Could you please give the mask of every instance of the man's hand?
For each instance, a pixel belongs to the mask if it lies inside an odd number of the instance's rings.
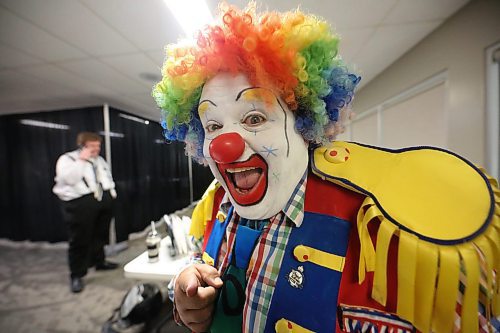
[[[176,280],[174,294],[176,308],[183,323],[194,332],[203,332],[207,331],[211,323],[213,310],[217,294],[217,289],[221,287],[223,283],[216,268],[206,264],[197,264],[183,270]]]
[[[90,159],[92,152],[91,154],[91,149],[87,147],[83,147],[80,151],[79,156],[80,159],[85,160],[89,160],[89,157]]]

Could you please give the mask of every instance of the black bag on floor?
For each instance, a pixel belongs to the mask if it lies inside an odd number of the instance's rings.
[[[118,333],[125,332],[130,333],[135,332],[139,332],[146,322],[156,316],[163,305],[163,298],[160,290],[155,284],[147,283],[142,283],[132,287],[126,294],[122,301],[120,306],[114,310],[112,315],[103,326],[102,333]]]

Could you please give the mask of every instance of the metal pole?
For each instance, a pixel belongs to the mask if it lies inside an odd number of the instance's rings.
[[[110,171],[112,171],[111,157],[111,153],[110,132],[110,124],[109,111],[109,107],[107,103],[103,105],[103,109],[104,129],[105,139],[105,154],[106,160],[110,168]]]
[[[112,174],[111,150],[110,131],[109,105],[106,102],[103,106],[104,133],[105,149],[105,154],[106,160],[109,166],[111,174]],[[116,238],[115,219],[113,215],[110,225],[109,236],[109,247],[110,251],[109,251],[111,255],[116,254]]]

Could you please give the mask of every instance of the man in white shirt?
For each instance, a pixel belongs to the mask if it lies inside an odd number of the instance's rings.
[[[82,291],[84,287],[82,279],[86,274],[89,267],[95,266],[96,270],[107,270],[116,268],[117,264],[105,261],[104,246],[109,238],[109,227],[112,216],[112,210],[113,200],[116,196],[115,186],[109,166],[103,158],[99,155],[102,139],[98,134],[89,132],[80,132],[77,137],[78,149],[61,155],[57,161],[55,183],[53,191],[62,201],[64,220],[68,223],[69,239],[68,261],[70,272],[70,288],[72,292],[77,293]]]

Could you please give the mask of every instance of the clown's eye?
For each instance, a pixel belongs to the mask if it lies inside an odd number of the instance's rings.
[[[244,118],[242,122],[247,126],[252,127],[258,126],[266,122],[267,121],[266,117],[259,113],[252,113],[250,114],[249,114]]]
[[[210,122],[209,122],[205,128],[208,133],[211,133],[216,131],[222,128],[222,125],[216,122],[212,122],[214,121]]]

